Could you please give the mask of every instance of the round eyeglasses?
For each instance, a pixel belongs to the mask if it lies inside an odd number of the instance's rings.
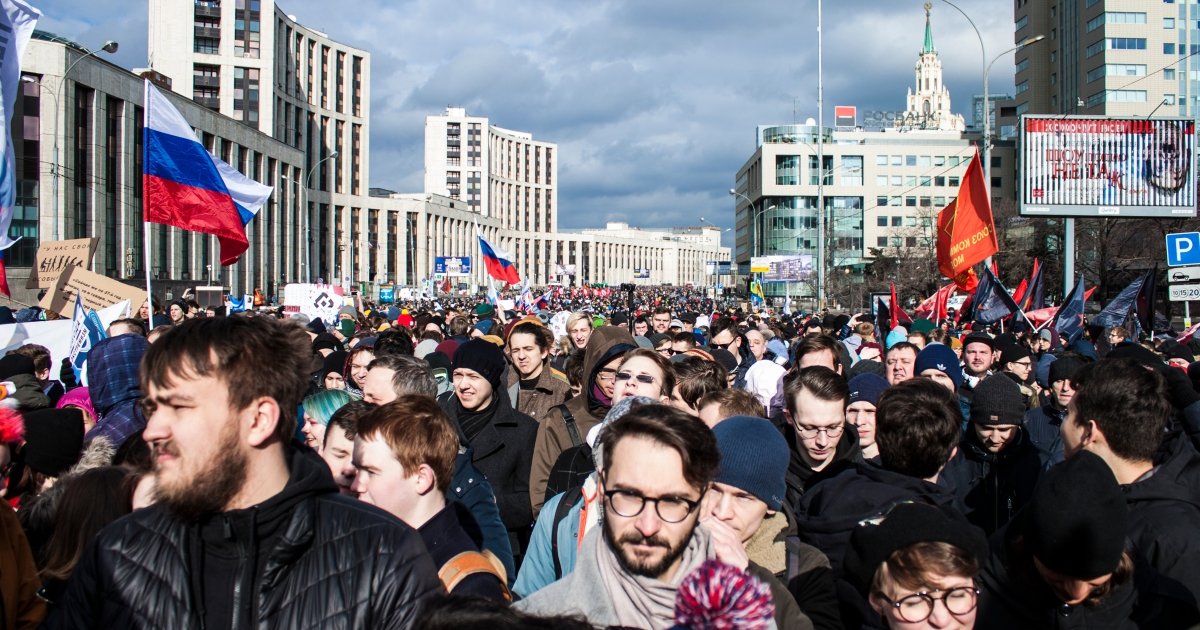
[[[936,602],[940,600],[951,614],[960,615],[968,613],[976,608],[979,589],[973,586],[961,586],[944,590],[923,591],[903,597],[894,601],[881,593],[876,594],[889,603],[903,621],[911,623],[918,623],[926,621],[933,613]]]

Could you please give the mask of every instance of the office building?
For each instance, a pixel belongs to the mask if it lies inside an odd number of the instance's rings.
[[[1016,0],[1014,4],[1014,43],[1041,34],[1047,39],[1015,52],[1015,114],[1073,114],[1144,117],[1150,115],[1195,117],[1200,103],[1200,84],[1194,78],[1200,75],[1200,31],[1194,3],[1120,0],[1046,0],[1042,1]]]

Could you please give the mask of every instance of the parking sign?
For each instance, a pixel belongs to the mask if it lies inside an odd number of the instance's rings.
[[[1171,267],[1200,264],[1200,232],[1166,234],[1166,243],[1167,265]]]

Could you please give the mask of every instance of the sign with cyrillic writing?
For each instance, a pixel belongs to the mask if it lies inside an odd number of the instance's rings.
[[[83,238],[63,241],[44,241],[40,244],[35,256],[34,264],[26,285],[26,289],[43,288],[49,289],[53,287],[63,271],[66,267],[76,266],[90,270],[92,257],[98,245],[99,238]]]
[[[146,299],[145,289],[128,285],[77,266],[70,266],[63,270],[53,289],[47,292],[39,304],[43,309],[65,315],[72,312],[76,298],[82,299],[84,308],[88,310],[100,310],[125,300],[140,307]]]

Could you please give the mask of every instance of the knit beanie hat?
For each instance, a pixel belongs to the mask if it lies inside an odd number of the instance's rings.
[[[474,328],[479,331],[485,335],[490,334],[494,325],[495,325],[495,321],[490,319],[484,319],[475,323]]]
[[[907,336],[906,331],[899,327],[892,330],[886,337],[886,348],[890,350],[894,345],[907,340]]]
[[[315,352],[323,349],[327,349],[335,351],[340,350],[342,346],[340,341],[330,333],[321,332],[315,337],[312,343],[312,350]]]
[[[345,351],[338,350],[325,357],[320,375],[323,383],[324,377],[332,372],[344,377],[344,373],[348,355]]]
[[[1031,352],[1028,347],[1023,344],[1018,343],[1006,344],[1001,349],[1000,367],[1002,367],[1008,363],[1015,362],[1031,357]]]
[[[478,304],[473,311],[475,316],[479,318],[485,318],[495,316],[495,307],[490,304]]]
[[[889,385],[886,379],[874,373],[866,372],[853,377],[848,381],[849,396],[847,400],[847,406],[857,402],[864,401],[877,406],[879,398]]]
[[[33,360],[28,356],[13,354],[0,358],[0,380],[7,380],[16,375],[21,374],[27,374],[31,375],[35,372]]]
[[[932,369],[942,372],[951,378],[956,388],[961,385],[962,372],[957,355],[948,346],[938,343],[934,343],[927,346],[918,353],[914,368],[914,374],[920,376],[925,370]]]
[[[1058,381],[1066,379],[1072,379],[1079,369],[1085,365],[1085,362],[1078,358],[1072,357],[1061,357],[1050,364],[1048,382],[1051,384]]]
[[[748,416],[735,416],[719,422],[713,430],[721,456],[721,463],[714,480],[747,492],[766,503],[770,510],[777,510],[781,508],[786,488],[785,479],[790,457],[787,442],[778,429],[767,420]]]
[[[505,359],[503,353],[498,346],[488,341],[480,339],[473,339],[461,345],[454,354],[452,368],[456,370],[461,368],[473,370],[485,378],[491,385],[494,391],[499,389],[505,365]]]
[[[81,457],[84,436],[83,413],[78,409],[43,409],[25,413],[25,445],[23,453],[23,460],[31,469],[51,477],[58,477],[71,468]]]
[[[975,387],[970,409],[970,421],[981,425],[1022,425],[1027,401],[1016,382],[1004,375],[998,374],[984,379]]]
[[[1075,579],[1090,580],[1115,571],[1125,547],[1128,513],[1125,498],[1111,469],[1100,457],[1088,451],[1082,451],[1046,472],[1036,487],[1031,501],[1026,510],[1028,517],[1023,531],[1033,555],[1052,571]]]
[[[967,522],[953,511],[922,503],[900,503],[891,508],[886,514],[862,521],[852,532],[844,561],[844,568],[847,579],[863,594],[867,595],[879,567],[896,551],[921,542],[940,542],[952,545],[967,552],[981,564],[989,557],[988,542],[982,530]]]
[[[739,367],[736,359],[732,353],[728,350],[723,348],[715,348],[717,349],[712,349],[710,353],[715,361],[725,367],[728,372],[732,373]]]

